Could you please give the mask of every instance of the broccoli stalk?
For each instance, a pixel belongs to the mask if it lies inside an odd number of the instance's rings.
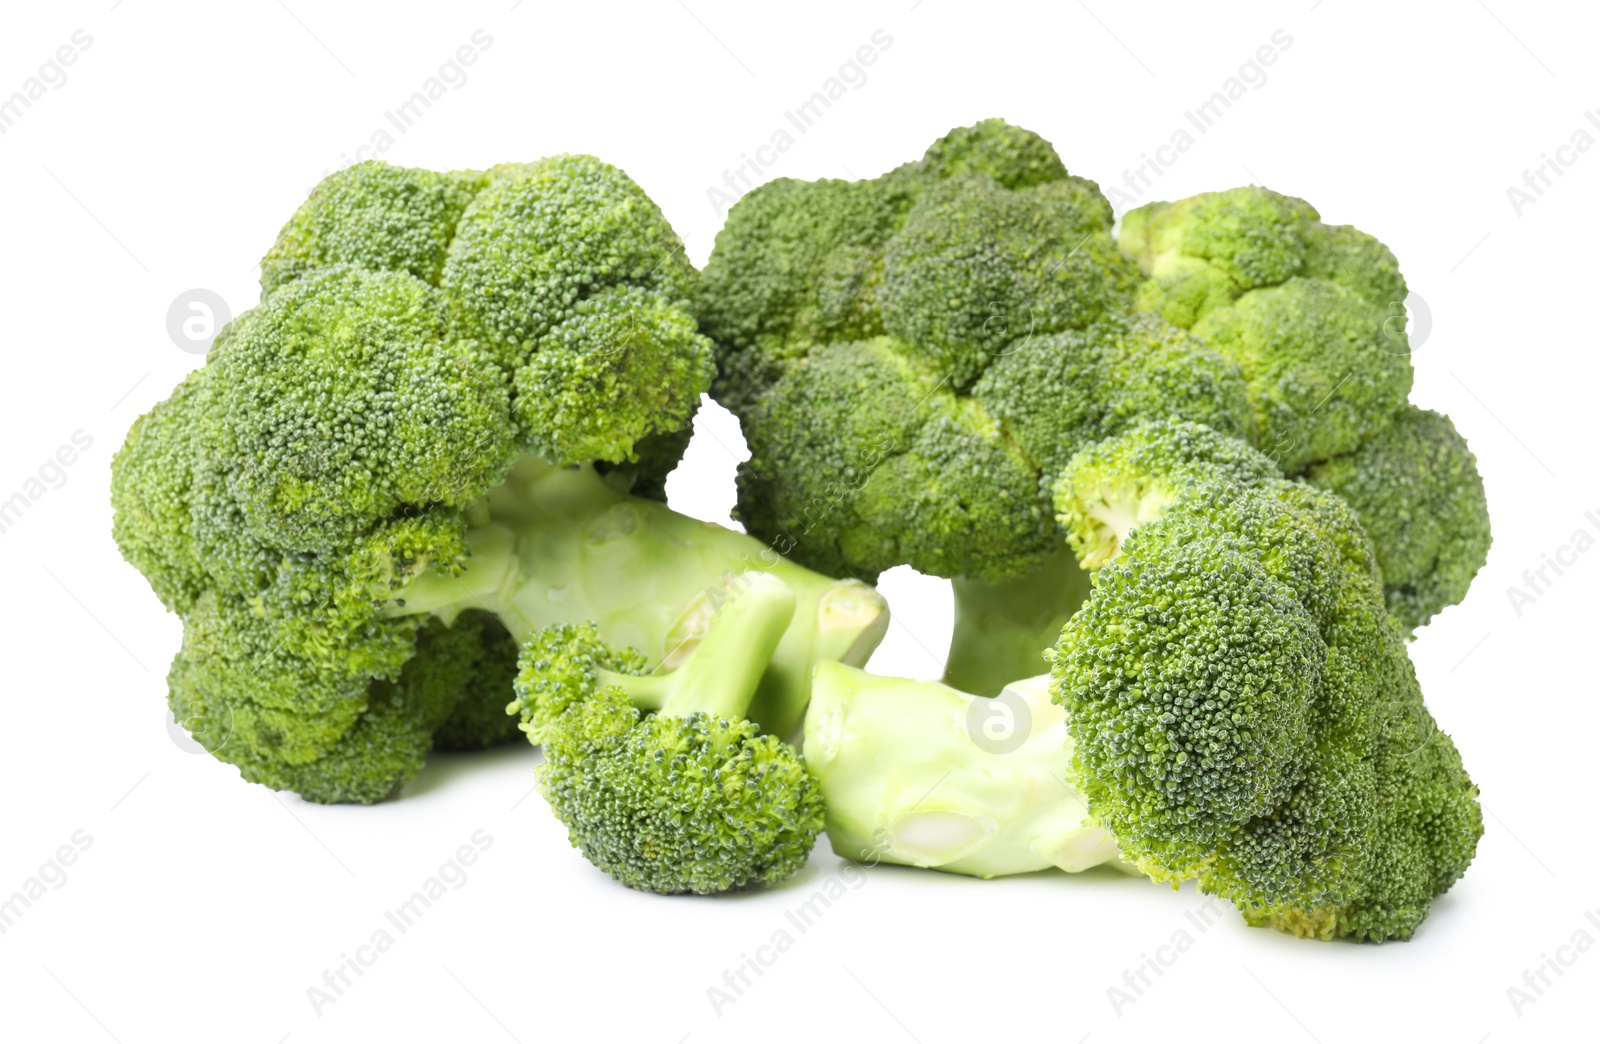
[[[954,627],[942,681],[957,689],[983,696],[996,696],[1010,680],[1039,670],[1047,651],[1055,644],[1065,623],[1089,595],[1089,577],[1065,545],[1039,567],[1020,576],[995,581],[959,576],[952,580],[954,599]]]
[[[1011,682],[998,699],[973,696],[939,683],[880,677],[837,663],[819,663],[806,722],[804,751],[808,767],[818,780],[826,808],[827,834],[836,853],[847,858],[933,868],[983,878],[1055,868],[1073,873],[1118,860],[1118,849],[1107,833],[1090,821],[1086,803],[1066,782],[1072,750],[1064,713],[1051,702],[1047,675]]]
[[[618,649],[600,639],[592,625],[557,625],[535,635],[525,648],[514,711],[521,710],[530,739],[544,741],[540,788],[574,844],[593,863],[630,887],[666,894],[706,894],[785,879],[803,866],[822,823],[821,797],[797,752],[744,717],[798,605],[795,593],[773,573],[754,571],[736,576],[693,651],[674,669],[654,674],[638,651]],[[660,708],[653,716],[641,717],[640,706]]]
[[[464,570],[429,568],[390,595],[384,614],[392,617],[431,613],[449,622],[463,610],[480,609],[495,615],[518,642],[555,623],[594,620],[607,642],[636,649],[668,670],[686,663],[707,632],[729,577],[753,569],[772,573],[791,588],[798,608],[759,677],[749,716],[772,734],[784,736],[798,724],[808,697],[812,664],[820,657],[864,664],[888,625],[884,599],[858,580],[836,581],[788,562],[755,539],[678,514],[658,502],[621,493],[590,467],[563,468],[526,456],[468,517],[467,545],[470,551]]]

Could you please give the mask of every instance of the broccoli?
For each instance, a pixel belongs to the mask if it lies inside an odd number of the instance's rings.
[[[1280,474],[1295,475],[1359,451],[1403,414],[1413,378],[1408,345],[1393,317],[1407,291],[1394,256],[1378,240],[1347,226],[1326,225],[1306,202],[1254,187],[1145,206],[1125,215],[1115,241],[1111,208],[1093,183],[1070,175],[1048,142],[1025,130],[994,120],[950,132],[918,160],[864,182],[774,180],[747,194],[730,212],[704,272],[700,326],[716,344],[720,372],[712,391],[741,421],[752,455],[740,472],[737,518],[809,567],[866,581],[901,563],[953,581],[957,617],[944,680],[960,688],[992,696],[1006,680],[1033,673],[1088,588],[1052,521],[1048,486],[1076,451],[1146,420],[1198,421],[1266,452]],[[1394,525],[1373,521],[1382,561],[1417,561],[1388,584],[1391,604],[1422,620],[1455,599],[1484,554],[1465,524],[1444,535],[1433,557],[1388,544]],[[1391,498],[1357,510],[1388,510],[1395,519],[1427,511],[1420,484],[1399,483]],[[1482,483],[1468,465],[1436,497],[1471,503]]]
[[[1050,675],[1011,682],[994,701],[932,683],[879,678],[849,667],[820,663],[806,724],[805,756],[826,800],[829,839],[841,854],[989,877],[1048,868],[1132,867],[1158,881],[1198,880],[1202,889],[1234,901],[1247,921],[1304,936],[1377,941],[1408,938],[1472,860],[1483,818],[1459,753],[1427,712],[1399,627],[1387,612],[1371,545],[1352,509],[1335,495],[1281,476],[1272,460],[1241,442],[1194,423],[1149,422],[1078,452],[1053,487],[1073,548],[1094,571],[1091,595],[1058,636]]]
[[[1387,611],[1372,546],[1353,511],[1337,495],[1275,476],[1266,457],[1188,425],[1153,423],[1086,450],[1069,463],[1056,485],[1057,499],[1078,535],[1095,531],[1094,508],[1106,488],[1128,489],[1139,471],[1147,494],[1117,514],[1136,520],[1095,575],[1092,596],[1066,627],[1053,654],[1052,685],[1074,740],[1071,777],[1100,824],[1115,836],[1124,856],[1155,880],[1199,879],[1202,889],[1232,899],[1249,921],[1304,935],[1377,941],[1408,937],[1471,861],[1483,824],[1476,791],[1452,742],[1428,713],[1399,628]],[[1098,549],[1107,541],[1091,537],[1073,544]]]
[[[1389,609],[1409,631],[1427,622],[1441,607],[1459,603],[1486,559],[1491,540],[1487,502],[1474,457],[1448,418],[1440,414],[1408,406],[1378,435],[1351,452],[1311,466],[1305,477],[1310,483],[1338,494],[1356,512],[1375,547]]]
[[[740,473],[738,516],[749,529],[815,569],[868,581],[900,563],[956,581],[958,625],[945,677],[954,684],[991,695],[1006,679],[1039,671],[1047,648],[1087,587],[1051,519],[1046,481],[1076,449],[1148,416],[1189,418],[1244,436],[1255,424],[1240,367],[1154,315],[1131,314],[1139,273],[1114,245],[1111,208],[1094,183],[1069,175],[1050,145],[1031,132],[993,120],[951,132],[918,160],[870,181],[773,181],[749,193],[731,210],[705,270],[700,321],[718,349],[717,398],[740,416],[752,457]]]
[[[826,829],[834,851],[847,858],[933,868],[983,878],[1052,868],[1075,873],[1101,864],[1121,865],[1116,843],[1092,821],[1083,799],[1066,783],[1072,748],[1064,714],[1052,704],[1047,675],[1010,682],[999,698],[976,697],[940,683],[881,677],[838,663],[819,663],[806,720],[804,750],[807,767],[816,776],[826,808]]]
[[[1483,489],[1474,458],[1444,416],[1428,423],[1406,401],[1412,379],[1405,329],[1394,322],[1408,293],[1394,255],[1378,240],[1349,226],[1325,225],[1309,203],[1262,188],[1246,187],[1138,208],[1124,216],[1118,240],[1149,276],[1137,294],[1139,306],[1193,332],[1213,349],[1239,364],[1248,382],[1256,420],[1256,444],[1291,475],[1302,475],[1347,497],[1375,542],[1389,604],[1409,632],[1464,596],[1471,578],[1485,561],[1489,544]]]
[[[776,733],[797,723],[814,654],[864,659],[886,625],[876,594],[793,566],[757,541],[679,516],[628,488],[657,498],[715,364],[689,310],[698,279],[661,212],[623,172],[590,157],[567,156],[452,175],[365,162],[328,177],[289,222],[262,262],[263,301],[223,329],[205,364],[134,425],[112,465],[113,532],[123,553],[184,623],[184,641],[168,677],[173,715],[247,779],[325,802],[381,800],[417,771],[431,745],[480,745],[517,735],[504,709],[514,664],[509,649],[539,628],[561,620],[595,619],[609,639],[662,653],[704,624],[704,595],[726,573],[760,567],[784,574],[802,604],[751,713]]]
[[[702,637],[676,667],[658,674],[637,650],[613,648],[592,625],[558,625],[534,635],[525,646],[515,704],[531,740],[543,743],[545,758],[539,772],[539,788],[569,832],[570,841],[594,864],[631,888],[667,894],[707,894],[781,881],[803,866],[823,821],[822,799],[798,752],[745,718],[750,701],[796,610],[796,594],[771,573],[753,572],[732,577]]]

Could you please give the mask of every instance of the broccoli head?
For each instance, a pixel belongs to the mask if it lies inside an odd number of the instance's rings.
[[[525,648],[513,710],[520,710],[530,737],[544,744],[545,758],[539,774],[539,787],[576,846],[592,863],[630,887],[652,892],[708,894],[784,880],[803,866],[822,824],[822,799],[797,751],[745,718],[750,701],[796,610],[795,593],[770,573],[752,572],[732,578],[703,635],[679,665],[658,673],[636,650],[611,648],[592,626],[563,626],[536,634]]]
[[[625,492],[633,479],[656,497],[715,364],[689,310],[697,277],[661,212],[623,172],[592,158],[567,156],[473,173],[440,174],[365,162],[326,178],[286,226],[262,263],[263,301],[223,329],[205,363],[132,428],[112,467],[113,536],[165,604],[185,620],[185,638],[168,680],[173,711],[217,756],[238,766],[245,778],[321,801],[377,801],[412,776],[432,745],[479,745],[516,735],[504,710],[514,665],[506,645],[579,612],[627,644],[654,649],[694,621],[695,600],[725,572],[759,568],[787,571],[806,609],[762,686],[756,712],[776,728],[797,721],[813,654],[865,655],[882,631],[882,602],[793,566],[754,540],[691,521]],[[653,582],[633,577],[661,563]]]
[[[1086,451],[1067,466],[1055,490],[1065,516],[1086,527],[1105,486],[1125,484],[1142,469],[1141,487],[1161,492],[1146,499],[1112,557],[1098,568],[1089,600],[1065,627],[1053,656],[1053,685],[1073,735],[1072,781],[1130,861],[1156,880],[1198,879],[1202,889],[1231,899],[1250,921],[1305,935],[1378,940],[1410,937],[1432,904],[1467,868],[1483,828],[1476,791],[1453,744],[1428,714],[1399,628],[1387,613],[1373,550],[1354,512],[1337,496],[1274,475],[1270,459],[1181,426],[1147,425]]]
[[[1310,463],[1347,452],[1380,431],[1405,403],[1413,377],[1405,334],[1389,321],[1407,297],[1406,285],[1393,254],[1376,239],[1348,226],[1326,226],[1310,203],[1256,186],[1194,196],[1175,203],[1152,203],[1124,215],[1118,241],[1149,276],[1138,292],[1138,306],[1198,335],[1213,349],[1239,364],[1248,383],[1256,424],[1255,441],[1288,474],[1298,474]]]
[[[953,659],[948,677],[979,688],[1020,673],[1008,653],[998,665],[987,661],[968,629],[1007,630],[998,645],[1027,652],[1023,671],[1035,672],[1072,604],[1063,598],[1083,586],[1062,575],[1061,541],[1050,519],[1047,480],[1076,449],[1148,416],[1194,419],[1243,436],[1255,426],[1240,367],[1156,316],[1130,314],[1138,271],[1114,246],[1111,208],[1094,183],[1069,175],[1047,141],[996,119],[951,132],[920,159],[867,182],[775,180],[749,193],[732,208],[705,271],[701,327],[717,342],[717,397],[740,416],[752,457],[739,474],[738,518],[811,567],[868,580],[901,563],[960,581],[960,626]],[[1024,587],[1038,596],[1018,613],[992,610],[1015,604]]]

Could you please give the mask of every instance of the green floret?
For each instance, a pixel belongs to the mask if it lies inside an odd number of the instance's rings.
[[[609,288],[578,303],[571,317],[556,324],[540,337],[526,365],[515,372],[513,412],[529,451],[556,463],[570,464],[593,460],[628,461],[637,444],[649,435],[686,429],[702,390],[708,387],[715,367],[709,345],[688,315],[649,291],[636,287]]]
[[[458,614],[452,625],[453,630],[471,630],[476,643],[470,664],[456,680],[461,692],[449,716],[433,734],[433,749],[470,751],[484,749],[518,738],[521,734],[516,720],[507,714],[506,702],[514,687],[518,664],[519,647],[517,642],[495,616],[483,610],[471,609]],[[419,642],[418,655],[424,651]]]
[[[332,551],[401,510],[435,504],[463,510],[504,474],[515,453],[506,419],[508,400],[504,382],[471,342],[457,339],[447,330],[440,294],[412,276],[335,266],[290,283],[240,318],[212,359],[221,432],[219,452],[236,463],[229,482],[260,539],[294,551]]]
[[[711,377],[710,348],[687,311],[695,276],[659,211],[623,173],[588,157],[565,157],[450,176],[365,163],[328,179],[294,217],[263,263],[264,301],[222,330],[205,364],[131,430],[112,467],[113,532],[123,552],[185,623],[184,643],[170,673],[169,700],[179,721],[247,779],[319,801],[378,801],[416,773],[430,747],[480,747],[508,736],[515,646],[535,629],[568,619],[596,619],[608,640],[668,654],[705,624],[704,602],[725,574],[757,568],[784,574],[804,606],[757,689],[751,716],[780,733],[798,722],[816,657],[866,658],[886,627],[882,601],[857,582],[838,583],[790,564],[756,540],[694,521],[626,493],[631,481],[654,498],[687,440],[683,430]],[[530,446],[574,466],[562,469],[522,451]]]
[[[956,571],[1000,577],[1049,552],[1049,521],[1037,499],[1037,479],[1030,463],[998,436],[998,428],[973,401],[958,397],[918,365],[903,344],[882,337],[869,342],[831,345],[817,350],[771,388],[749,415],[750,462],[740,470],[741,520],[799,560],[827,572],[856,574],[868,579],[901,562],[944,576]]]
[[[1234,304],[1209,313],[1195,325],[1194,332],[1213,349],[1238,363],[1247,381],[1256,419],[1256,442],[1278,462],[1286,474],[1297,474],[1309,464],[1347,452],[1383,429],[1408,398],[1413,374],[1408,352],[1395,348],[1385,312],[1341,285],[1296,277],[1282,286],[1256,290]]]
[[[263,297],[318,268],[342,264],[378,271],[403,272],[431,285],[437,285],[458,220],[482,183],[480,173],[468,171],[447,173],[393,166],[381,161],[364,161],[325,178],[280,232],[261,264]]]
[[[899,168],[884,177],[892,181],[928,182],[952,178],[967,174],[979,174],[993,179],[1009,189],[1022,189],[1067,179],[1067,172],[1055,149],[1039,135],[998,118],[989,118],[969,127],[955,128],[930,146],[922,158]]]
[[[1262,188],[1248,187],[1144,206],[1125,216],[1118,244],[1137,260],[1149,278],[1137,292],[1138,306],[1195,333],[1213,349],[1241,365],[1256,418],[1256,442],[1291,475],[1310,464],[1345,452],[1382,430],[1410,393],[1412,374],[1405,332],[1391,321],[1408,293],[1393,254],[1378,240],[1349,226],[1326,226],[1307,202]]]
[[[1208,489],[1222,482],[1247,487],[1268,483],[1281,477],[1272,460],[1244,443],[1196,422],[1150,421],[1129,429],[1119,437],[1086,446],[1069,461],[1053,485],[1055,508],[1068,542],[1085,568],[1096,569],[1113,559],[1136,526],[1159,517],[1172,503],[1186,496],[1208,496]]]
[[[1250,921],[1305,935],[1373,940],[1410,937],[1438,895],[1464,872],[1483,828],[1476,792],[1454,747],[1427,713],[1399,630],[1386,612],[1373,551],[1353,511],[1338,498],[1301,483],[1215,468],[1219,451],[1161,450],[1150,442],[1159,432],[1141,429],[1074,460],[1057,490],[1063,504],[1091,502],[1094,494],[1074,486],[1074,476],[1098,483],[1105,469],[1090,459],[1119,461],[1124,469],[1147,468],[1142,485],[1180,490],[1140,516],[1115,557],[1098,571],[1090,599],[1064,630],[1054,656],[1053,691],[1067,709],[1074,745],[1071,779],[1128,859],[1156,879],[1199,878],[1202,889],[1230,898]]]
[[[631,888],[668,894],[707,894],[782,881],[802,868],[822,824],[822,799],[798,752],[744,718],[750,700],[796,609],[795,593],[771,574],[753,573],[741,576],[695,649],[680,666],[664,674],[643,674],[638,655],[597,650],[595,633],[581,630],[537,637],[538,649],[525,660],[522,706],[531,721],[546,721],[540,790],[569,831],[570,840],[591,862]],[[557,697],[525,681],[543,663],[544,684],[570,690]],[[549,724],[551,701],[569,705]],[[651,717],[640,718],[640,703],[660,708]]]
[[[682,244],[655,204],[622,171],[589,156],[558,156],[528,164],[507,164],[488,170],[483,186],[460,218],[441,277],[441,286],[449,293],[463,326],[477,334],[508,366],[517,367],[528,348],[573,311],[581,301],[608,287],[633,285],[650,291],[683,309],[693,296],[696,274],[683,254]]]
[[[1336,493],[1355,510],[1374,545],[1389,608],[1408,632],[1426,623],[1440,608],[1460,602],[1485,559],[1492,539],[1485,494],[1473,454],[1446,416],[1409,406],[1402,410],[1385,430],[1350,453],[1311,467],[1305,478],[1314,485]]]
[[[1226,435],[1249,439],[1254,426],[1239,365],[1221,357],[1188,333],[1148,314],[1106,317],[1086,330],[1024,339],[990,366],[971,394],[999,422],[1044,475],[1055,475],[1077,450],[1147,419],[1185,420],[1205,424]]]
[[[1120,312],[1128,306],[1135,283],[1134,270],[1118,253],[1109,234],[1112,221],[1110,206],[1093,183],[1070,177],[1016,192],[985,176],[965,176],[928,190],[885,249],[881,306],[885,331],[904,341],[959,389],[968,386],[1017,339],[1084,327],[1107,312]]]

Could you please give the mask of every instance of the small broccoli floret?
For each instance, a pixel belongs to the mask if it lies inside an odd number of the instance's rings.
[[[476,608],[457,614],[452,629],[474,631],[476,641],[471,664],[458,679],[460,694],[448,718],[433,734],[433,749],[464,751],[482,750],[517,738],[521,735],[516,720],[506,714],[506,699],[514,690],[519,650],[518,643],[493,614]],[[418,656],[425,651],[419,642]]]
[[[1237,364],[1219,356],[1189,334],[1149,314],[1109,317],[1082,331],[1021,339],[990,366],[973,390],[973,397],[1003,425],[1043,475],[1054,476],[1077,450],[1149,419],[1186,420],[1208,425],[1222,434],[1249,439],[1254,429],[1244,379]]]
[[[403,272],[436,287],[460,217],[482,184],[482,174],[470,171],[444,173],[393,166],[381,161],[364,161],[326,177],[280,232],[261,264],[263,297],[318,268],[344,264],[373,271]]]
[[[966,388],[1017,339],[1085,327],[1102,315],[1126,310],[1135,282],[1133,269],[1118,253],[1109,235],[1112,219],[1110,206],[1093,183],[1070,177],[1017,192],[986,176],[966,176],[932,186],[911,210],[904,226],[886,243],[880,300],[885,331],[912,346],[918,357],[958,388]]]
[[[1238,439],[1230,438],[1201,423],[1154,421],[1134,426],[1119,437],[1086,446],[1068,462],[1053,486],[1058,519],[1074,552],[1086,569],[1097,569],[1113,558],[1136,526],[1161,516],[1168,506],[1186,495],[1209,495],[1209,488],[1224,482],[1240,486],[1256,486],[1282,477],[1271,460]]]
[[[1048,550],[1049,519],[1038,502],[1037,479],[1029,462],[999,438],[995,422],[914,363],[903,344],[881,337],[873,341],[821,347],[771,388],[749,415],[750,464],[740,470],[741,516],[753,530],[817,569],[874,579],[879,572],[904,562],[937,574],[1007,575]]]
[[[1400,412],[1385,430],[1350,453],[1311,467],[1306,476],[1308,482],[1338,494],[1356,513],[1374,545],[1389,608],[1408,632],[1426,623],[1440,608],[1460,602],[1486,558],[1491,538],[1486,498],[1474,455],[1446,416],[1409,406]]]
[[[1209,347],[1238,363],[1247,382],[1256,422],[1256,442],[1289,474],[1299,473],[1307,465],[1354,449],[1361,441],[1377,434],[1406,402],[1413,376],[1408,351],[1392,343],[1386,312],[1339,284],[1297,277],[1280,286],[1254,290],[1231,305],[1211,312],[1195,324],[1194,331]]]
[[[822,823],[822,799],[799,754],[743,716],[796,607],[794,592],[769,573],[749,573],[739,577],[700,642],[681,665],[664,674],[644,674],[638,654],[605,650],[592,630],[578,629],[539,636],[519,678],[519,707],[544,736],[545,758],[539,788],[589,861],[630,887],[667,894],[707,894],[784,880],[803,866]],[[659,706],[654,716],[641,718],[639,704]],[[551,721],[554,704],[568,705]]]
[[[434,504],[464,510],[505,474],[515,454],[505,417],[509,407],[505,383],[469,341],[456,340],[446,328],[443,297],[412,275],[336,266],[317,270],[289,284],[237,320],[227,340],[213,355],[221,454],[236,463],[229,482],[259,537],[275,546],[297,551],[332,551],[394,514]]]
[[[1264,474],[1253,450],[1188,445],[1159,448],[1160,429],[1151,426],[1085,452],[1064,474],[1057,495],[1077,516],[1094,495],[1073,482],[1099,483],[1109,460],[1125,474],[1145,469],[1140,486],[1178,491],[1145,500],[1118,553],[1097,572],[1091,597],[1063,630],[1052,673],[1055,696],[1066,708],[1074,742],[1072,779],[1131,862],[1156,879],[1199,878],[1202,889],[1231,898],[1249,920],[1308,935],[1375,940],[1408,937],[1469,862],[1483,828],[1476,793],[1458,753],[1427,712],[1399,631],[1387,612],[1371,547],[1352,510],[1339,499],[1309,486]]]
[[[984,878],[1053,868],[1076,872],[1118,860],[1118,849],[1105,830],[1092,822],[1083,799],[1064,782],[1072,748],[1063,713],[1051,703],[1047,675],[1011,682],[998,699],[975,697],[938,683],[879,677],[836,664],[820,664],[807,718],[804,749],[807,767],[817,778],[825,805],[828,836],[836,854],[873,865],[882,862],[932,868]]]

